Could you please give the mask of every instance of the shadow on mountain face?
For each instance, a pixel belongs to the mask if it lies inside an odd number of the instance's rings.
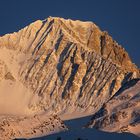
[[[136,78],[138,79],[133,79],[125,83],[116,93],[110,100],[114,97],[118,96],[119,95],[124,91],[127,89],[132,87],[137,84],[138,81],[140,81],[140,78]]]
[[[74,130],[79,129],[85,126],[87,123],[88,122],[90,121],[93,115],[89,116],[73,119],[69,120],[65,120],[64,123],[71,131],[71,129]]]
[[[31,140],[140,140],[138,137],[132,134],[126,133],[112,133],[102,132],[94,129],[90,129],[86,128],[88,129],[83,129],[68,131],[55,134],[52,135],[39,138],[35,138]]]

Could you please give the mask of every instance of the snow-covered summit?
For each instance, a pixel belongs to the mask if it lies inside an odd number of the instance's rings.
[[[0,37],[0,114],[8,115],[25,116],[29,117],[38,114],[44,114],[48,116],[56,114],[65,119],[71,119],[94,114],[100,110],[104,104],[114,97],[119,89],[130,80],[140,77],[139,69],[132,62],[127,52],[106,32],[102,31],[93,22],[84,22],[76,20],[65,19],[56,17],[50,17],[44,20],[37,20],[36,22],[32,23],[19,31],[12,34],[8,34]]]

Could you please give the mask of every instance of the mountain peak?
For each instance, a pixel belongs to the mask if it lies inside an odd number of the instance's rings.
[[[73,22],[75,22],[76,25],[76,23],[79,24],[85,24],[85,26],[91,24],[95,24],[93,22],[89,21],[85,21],[77,20],[67,19],[60,17],[50,17],[52,16],[49,17],[45,20],[51,20],[62,21],[66,23]]]
[[[90,115],[99,111],[103,105],[116,95],[117,91],[126,83],[135,78],[139,78],[140,76],[139,71],[135,64],[133,64],[128,54],[123,47],[116,42],[107,32],[99,30],[101,29],[92,22],[84,22],[76,20],[65,19],[57,17],[50,17],[44,20],[39,20],[31,24],[17,32],[0,37],[0,111],[1,114],[7,114],[23,116],[31,116],[38,114],[52,115],[56,114],[64,118],[70,119]]]
[[[43,20],[38,20],[21,30],[17,33],[4,35],[6,36],[4,37],[0,37],[0,45],[7,43],[7,42],[12,44],[9,45],[14,46],[17,42],[16,38],[17,39],[21,35],[24,40],[27,39],[32,40],[33,38],[35,39],[32,43],[32,46],[36,40],[35,35],[39,37],[42,33],[47,34],[50,36],[50,34],[61,36],[65,36],[69,41],[74,43],[82,47],[86,50],[90,51],[94,51],[106,59],[110,59],[113,63],[118,65],[119,66],[123,67],[123,69],[130,71],[131,68],[137,72],[135,73],[139,73],[135,65],[132,63],[128,54],[121,45],[118,45],[118,43],[112,39],[112,38],[107,32],[103,31],[102,32],[98,26],[97,26],[92,22],[88,22],[76,20],[66,19],[58,17],[48,17],[47,19]],[[10,40],[8,41],[3,41],[5,40]],[[53,38],[52,41],[53,43]],[[24,46],[26,45],[21,45]],[[24,49],[26,48],[25,46]]]

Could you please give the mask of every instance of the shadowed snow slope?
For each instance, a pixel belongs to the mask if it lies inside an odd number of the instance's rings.
[[[76,131],[75,130],[63,132],[56,134],[44,137],[42,137],[34,139],[32,140],[60,140],[58,139],[63,140],[139,140],[139,138],[131,134],[125,133],[121,134],[115,133],[110,133],[98,131],[94,129],[80,129]]]

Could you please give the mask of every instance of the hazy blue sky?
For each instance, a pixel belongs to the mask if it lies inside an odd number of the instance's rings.
[[[38,19],[43,19],[49,16],[57,16],[67,18],[83,20],[87,20],[95,22],[102,30],[107,30],[112,37],[128,51],[131,57],[136,64],[140,67],[140,50],[139,46],[140,38],[140,0],[0,0],[0,35],[11,32],[16,31],[34,21]]]

